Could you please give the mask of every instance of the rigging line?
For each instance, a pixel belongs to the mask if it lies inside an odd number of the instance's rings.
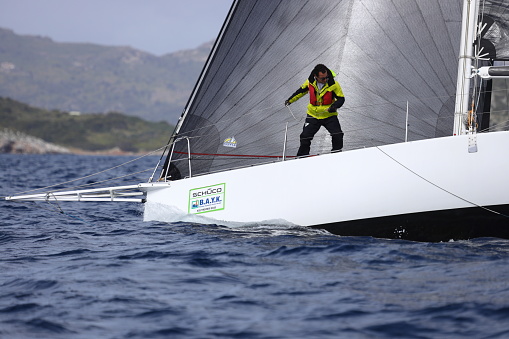
[[[64,215],[78,220],[86,224],[89,224],[93,226],[95,225],[84,220],[80,218],[67,213],[62,209],[58,202],[58,200],[54,194],[53,193],[49,193],[48,195],[48,199],[46,201],[50,206],[54,207],[53,203],[52,205],[49,198],[51,196],[55,201],[56,206],[58,207],[59,213]]]
[[[384,105],[397,105],[398,102],[388,102],[384,103],[380,103],[369,105],[351,106],[353,107],[344,108],[342,109],[347,111],[349,110],[367,118],[377,120],[373,116],[369,115],[363,113],[358,111],[356,113],[356,109]],[[256,110],[251,110],[242,115],[245,116],[253,114],[274,108],[280,106],[280,104],[275,104],[267,107]],[[198,131],[198,130],[213,126],[214,124],[209,125],[205,126],[182,133],[186,134]],[[226,119],[217,123],[223,124],[238,118],[232,118],[230,119]],[[430,98],[440,99],[441,98],[453,97],[449,95],[450,96],[437,96],[427,97]],[[448,117],[440,117],[438,116],[435,118],[439,120],[444,119],[450,119],[454,116]],[[425,120],[418,120],[428,124],[433,124],[433,122],[429,122]],[[198,136],[194,136],[191,138],[199,138],[207,135],[199,135]],[[290,112],[296,121],[294,114],[290,109]],[[422,102],[424,98],[419,98],[419,101]],[[387,122],[379,121],[385,124],[389,124]],[[345,122],[348,124],[348,121]],[[400,102],[403,103],[403,101]]]
[[[495,109],[488,111],[482,113],[489,113],[494,114],[507,115],[507,114],[509,111],[509,110],[505,109],[503,109],[493,110]]]
[[[282,109],[280,103],[268,106],[264,108],[256,109],[252,109],[238,117],[233,117],[229,119],[224,119],[219,121],[215,124],[211,124],[187,131],[181,134],[186,134],[197,131],[214,126],[218,124],[226,124],[230,122],[238,119],[244,116],[248,116],[253,114],[257,114],[264,111],[275,108],[275,107],[279,107],[278,111]],[[399,102],[391,102],[377,103],[368,105],[364,105],[344,107],[343,110],[352,110],[373,107],[381,106],[390,105],[406,104],[407,101],[403,101]],[[441,99],[453,97],[450,95],[448,96],[432,96],[430,97],[418,98],[420,103],[430,99]],[[372,116],[356,112],[356,113],[366,117],[373,118]],[[299,120],[295,116],[291,110],[290,111],[295,120]]]
[[[372,126],[365,127],[359,128],[350,128],[342,130],[346,133],[349,133],[365,131],[372,130],[378,130],[380,129],[380,125],[374,125]],[[392,125],[389,123],[381,120],[377,120],[373,117],[360,113],[356,113],[356,114],[361,115],[374,120],[378,123],[382,123],[385,125]],[[188,138],[193,139],[197,139],[206,137],[212,135],[214,135],[214,133],[210,133],[212,134],[205,134],[193,136],[189,136]],[[346,120],[342,122],[348,126],[352,127],[353,124],[349,123],[349,122],[346,118]],[[186,154],[188,153],[186,152],[176,152],[176,151],[173,153]],[[419,120],[428,124],[432,124],[429,122],[427,122],[423,120]],[[404,129],[403,127],[399,127],[399,129]],[[452,118],[453,117],[448,117],[448,119]],[[191,153],[194,154],[199,154],[197,153]],[[371,144],[370,146],[375,146]],[[398,141],[393,141],[396,142],[400,142]],[[445,119],[447,118],[443,118],[441,119]],[[256,157],[255,155],[252,156]],[[436,118],[439,119],[441,118]],[[427,137],[430,138],[432,137]]]
[[[55,203],[58,208],[58,210],[55,208],[55,211],[59,212],[59,213],[64,215],[75,219],[80,221],[85,224],[89,224],[90,225],[95,226],[93,223],[87,222],[86,221],[71,214],[65,212],[62,208],[58,202],[58,200],[53,193],[49,193],[48,195],[48,199],[46,199],[46,201],[50,206],[54,207],[56,206],[50,202],[50,195],[54,200],[55,198]]]
[[[149,180],[150,181],[152,181],[153,178],[157,169],[158,169],[162,160],[165,156],[166,152],[169,150],[169,146],[173,144],[173,141],[174,137],[176,134],[177,127],[180,122],[182,115],[179,119],[179,120],[175,126],[174,127],[170,137],[165,146],[161,147],[159,150],[164,147],[164,148],[156,165],[154,169],[154,171]]]
[[[479,205],[460,196],[456,194],[451,192],[440,186],[427,179],[414,171],[397,160],[384,151],[378,146],[376,146],[377,149],[392,160],[413,174],[432,185],[441,190],[467,203],[485,210],[492,213],[508,218],[509,218],[509,216],[499,212],[493,210],[483,206]]]
[[[494,125],[490,125],[490,126],[482,130],[478,131],[479,133],[488,132],[491,130],[495,130],[495,128],[501,128],[503,129],[509,126],[509,120],[505,120],[507,121],[503,121]]]
[[[235,157],[241,157],[260,158],[280,158],[283,156],[279,155],[275,156],[265,155],[253,155],[233,154],[223,154],[203,153],[195,153],[191,152],[190,154],[193,155],[197,155],[216,156]],[[183,154],[189,154],[188,152],[184,152],[174,151],[174,153]],[[290,157],[292,156],[288,156],[286,157]]]
[[[137,174],[153,170],[151,169],[153,168],[150,168],[136,172],[129,173],[125,175],[99,181],[91,183],[73,186],[55,190],[54,190],[48,192],[56,192],[78,188],[95,185],[114,180],[123,178]]]
[[[150,171],[153,169],[151,168],[140,171],[131,173],[113,178],[86,184],[67,187],[50,191],[46,192],[49,193],[58,192],[83,187],[90,186],[106,182],[122,178],[141,173],[145,172]],[[1,200],[6,198],[10,196],[0,196]],[[24,193],[25,192],[23,192],[14,194],[12,195],[16,195]],[[39,188],[41,189],[35,189],[37,190],[41,190],[44,188]],[[47,186],[50,187],[56,186],[54,185],[52,186]],[[28,192],[32,192],[30,191],[25,191]]]
[[[297,119],[293,113],[290,107],[290,105],[286,105],[286,106],[291,114],[295,121],[297,121]]]
[[[376,119],[374,116],[362,113],[353,109],[367,107],[380,106],[380,104],[373,104],[374,105],[367,105],[344,108],[343,107],[343,111],[351,111],[358,115],[362,116],[375,121],[381,123],[388,125],[392,125],[390,123],[385,121]],[[196,132],[202,129],[208,128],[214,126],[214,124],[210,124],[205,126],[184,132],[182,135],[187,135],[185,134]],[[215,133],[209,133],[211,134],[206,134],[191,136],[187,136],[190,138],[200,138],[212,135]],[[244,116],[276,106],[281,106],[278,104],[268,107],[268,108],[255,111],[247,112]],[[379,126],[372,126],[374,127],[363,128],[359,128],[352,131],[364,130],[376,128],[379,128]],[[222,124],[226,123],[237,118],[233,118],[231,119],[226,119],[218,123]],[[435,119],[450,119],[453,117],[438,117]],[[434,122],[428,122],[424,120],[418,120],[424,122],[428,124],[432,124]],[[343,123],[349,124],[348,120],[345,120]],[[382,105],[387,105],[392,103],[381,104]],[[352,130],[346,130],[346,132],[350,132]],[[299,119],[294,119],[297,121]]]
[[[477,115],[476,115],[481,98],[483,81],[478,79],[478,76],[473,78],[474,83],[472,87],[472,96],[471,94],[472,108],[473,124],[478,124],[477,123]],[[474,52],[474,57],[475,69],[479,69],[479,54],[481,50],[481,25],[484,19],[484,0],[481,5],[480,17],[477,22],[477,27],[475,31],[475,38],[474,36],[476,42]],[[474,130],[478,129],[474,125]]]
[[[58,201],[54,194],[53,193],[49,193],[48,195],[47,193],[47,197],[46,201],[50,206],[55,207],[50,201],[49,198],[52,197],[55,201],[56,207],[57,207],[59,212],[63,214],[65,214],[63,210],[58,203]]]
[[[56,212],[60,213],[59,211],[54,209],[55,208],[49,209],[50,208],[45,208],[41,206],[35,202],[29,202],[25,201],[13,200],[12,203],[17,203],[27,205],[30,207],[34,206],[34,207],[47,211],[52,212]],[[52,207],[54,207],[53,205]]]
[[[195,133],[201,130],[208,129],[208,128],[223,124],[230,124],[230,123],[240,119],[242,117],[261,112],[265,110],[267,110],[277,106],[282,106],[280,104],[269,106],[266,108],[255,110],[250,110],[242,115],[237,117],[235,116],[229,119],[225,119],[206,125],[197,128],[182,132],[180,136],[184,135],[185,136],[189,135],[191,133]],[[207,136],[206,135],[202,135],[200,136],[187,136],[190,138],[194,138],[203,136]]]
[[[198,131],[198,130],[208,128],[214,126],[218,124],[227,124],[231,122],[231,121],[238,120],[242,117],[260,113],[261,112],[278,107],[280,108],[276,111],[278,111],[282,109],[280,103],[258,109],[251,109],[249,110],[245,113],[239,116],[233,116],[232,118],[226,119],[221,119],[221,120],[211,124],[203,126],[202,127],[187,131],[181,134],[183,134]]]
[[[30,203],[31,202],[22,201],[18,201],[14,200],[13,203],[17,203],[27,205],[27,208],[35,207],[36,208],[50,212],[56,213],[58,214],[62,214],[68,217],[70,217],[78,220],[86,224],[93,225],[94,227],[94,224],[86,221],[82,219],[67,213],[60,208],[60,206],[58,206],[58,210],[53,204],[49,203],[49,205],[53,208],[46,208],[41,206],[41,205],[34,202]]]
[[[139,160],[145,157],[153,154],[159,151],[165,147],[168,145],[166,145],[159,148],[137,158],[128,161],[113,167],[109,168],[105,170],[101,171],[85,176],[67,181],[44,187],[25,191],[16,193],[14,194],[17,195],[37,191],[39,191],[57,186],[69,183],[88,178],[92,177],[96,175],[101,174],[128,164]]]
[[[483,84],[480,80],[479,83],[478,89],[476,84],[478,79],[474,79],[473,91],[472,96],[472,106],[473,104],[472,110],[473,122],[476,126],[477,124],[477,112],[482,95],[482,88]],[[477,126],[475,129],[476,133],[477,131]]]
[[[58,208],[58,210],[55,208],[54,212],[59,212],[59,213],[64,215],[78,220],[86,224],[94,225],[91,223],[89,223],[84,220],[80,218],[67,213],[61,208],[56,197],[52,194],[50,195],[55,199],[55,203]],[[50,206],[55,207],[54,204],[50,203],[50,201],[48,198],[46,201]]]
[[[373,116],[354,111],[350,108],[345,108],[342,110],[346,111],[350,110],[356,114],[356,115],[360,115],[373,120],[378,123],[382,123],[385,125],[392,125],[386,121],[378,120]],[[368,127],[348,129],[344,130],[346,134],[347,133],[365,131],[376,129],[378,129],[381,127],[378,125],[368,126]],[[189,136],[189,138],[196,138],[196,139],[205,137],[209,135],[214,135],[212,134],[202,134],[204,135]],[[450,119],[454,118],[451,116],[449,117],[435,117],[436,120],[441,120]],[[353,126],[347,118],[342,122],[349,126]],[[434,123],[426,120],[417,120],[423,122],[427,124],[432,124]],[[360,106],[357,107],[362,107],[377,106],[378,104],[374,105],[370,105]],[[199,129],[195,129],[188,132],[197,131]],[[183,153],[187,154],[187,152],[176,152],[183,154]],[[370,146],[375,146],[374,144],[370,144]],[[404,129],[401,126],[400,129]],[[247,114],[251,114],[251,112]],[[279,105],[274,106],[280,106]],[[204,128],[206,127],[201,127]],[[393,141],[396,142],[398,141]]]
[[[256,109],[252,109],[238,117],[233,117],[229,119],[224,119],[213,124],[207,125],[184,132],[180,135],[184,135],[196,132],[200,130],[212,127],[218,124],[227,124],[242,117],[260,113],[279,106],[278,112],[281,108],[281,104],[277,104],[271,105],[264,108]],[[344,107],[343,110],[349,110],[354,111],[357,115],[361,115],[370,118],[374,119],[374,117],[360,112],[355,112],[356,109],[360,109],[380,106],[391,105],[406,104],[406,101],[395,102],[391,102],[377,103],[368,105],[364,105]],[[445,95],[443,96],[432,96],[428,97],[418,98],[417,102],[424,102],[428,100],[435,99],[442,99],[454,97],[456,95]],[[410,102],[414,102],[412,99]],[[295,120],[297,120],[294,115]]]

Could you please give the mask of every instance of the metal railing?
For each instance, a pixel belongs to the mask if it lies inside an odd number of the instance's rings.
[[[193,177],[192,176],[191,165],[191,155],[190,142],[189,137],[185,136],[176,139],[172,144],[171,150],[169,156],[169,160],[167,164],[167,167],[164,172],[166,174],[164,178],[164,182],[167,182],[167,179],[170,168],[171,163],[176,143],[183,140],[187,140],[188,158],[188,162],[189,178]]]

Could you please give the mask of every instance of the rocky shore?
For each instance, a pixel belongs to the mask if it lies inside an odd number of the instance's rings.
[[[111,149],[98,151],[90,151],[72,148],[68,148],[47,142],[39,138],[27,135],[21,132],[5,129],[0,131],[0,154],[66,154],[89,155],[117,155],[122,156],[126,155],[131,156],[138,156],[147,154],[149,152],[126,152],[117,147]],[[161,155],[162,151],[154,153],[154,155]]]
[[[68,154],[73,153],[69,149],[50,143],[46,142],[42,139],[27,135],[23,133],[6,129],[0,131],[0,153],[17,154]]]

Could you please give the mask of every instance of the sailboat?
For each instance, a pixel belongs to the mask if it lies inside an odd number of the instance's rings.
[[[323,229],[342,236],[366,236],[424,241],[443,241],[481,237],[509,237],[509,132],[506,125],[508,105],[492,109],[495,95],[508,92],[503,79],[509,75],[505,60],[509,60],[509,4],[502,0],[395,0],[235,0],[230,10],[216,42],[163,155],[148,182],[127,186],[7,197],[13,200],[145,201],[144,220],[165,220],[165,211],[199,216],[210,223],[223,224],[269,223],[282,220],[290,224]],[[331,152],[330,136],[323,130],[313,138],[311,156],[295,158],[305,115],[305,98],[286,108],[284,101],[308,76],[314,65],[322,63],[333,70],[347,100],[338,113],[343,128],[345,144],[342,152]]]

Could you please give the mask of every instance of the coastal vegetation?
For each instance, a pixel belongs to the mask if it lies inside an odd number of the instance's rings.
[[[129,116],[117,112],[86,114],[82,114],[78,112],[68,112],[57,110],[47,110],[31,106],[9,98],[0,98],[0,131],[20,132],[26,135],[38,138],[50,143],[64,147],[76,152],[88,151],[93,152],[104,152],[114,149],[124,152],[137,153],[155,150],[163,146],[167,143],[174,126],[164,121],[156,122],[147,121],[137,117]]]

